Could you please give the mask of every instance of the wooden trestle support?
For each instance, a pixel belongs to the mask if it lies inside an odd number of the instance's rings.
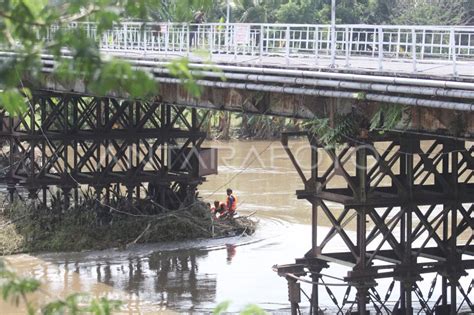
[[[457,314],[462,311],[474,311],[473,301],[474,281],[469,270],[474,268],[474,247],[472,243],[474,227],[474,162],[472,142],[433,136],[419,136],[412,134],[390,134],[346,143],[343,147],[336,149],[325,148],[316,137],[305,133],[287,133],[282,136],[282,143],[304,184],[304,189],[297,191],[297,197],[309,201],[312,206],[312,248],[293,264],[275,266],[278,274],[288,280],[289,294],[293,314],[296,314],[301,297],[299,279],[304,276],[311,276],[312,294],[309,298],[311,314],[322,314],[321,294],[327,294],[326,300],[335,304],[334,309],[328,313],[381,314]],[[304,166],[295,156],[289,142],[291,137],[307,137],[311,151],[311,165]],[[341,284],[348,287],[339,292],[343,300],[337,298],[324,278],[328,275],[338,276],[331,272],[336,264],[342,264],[349,269]],[[327,228],[319,226],[323,217],[330,222],[330,232],[322,234]],[[336,251],[332,245],[336,238],[340,239]]]
[[[77,204],[84,192],[105,203],[114,198],[151,198],[164,207],[172,209],[194,198],[196,186],[204,180],[204,176],[214,173],[217,168],[216,150],[201,148],[207,133],[199,131],[207,118],[207,113],[201,116],[196,109],[187,109],[154,101],[133,101],[36,91],[28,103],[28,110],[17,117],[11,117],[6,112],[2,113],[0,134],[6,166],[1,174],[0,183],[6,184],[11,200],[16,196],[29,198],[46,204],[56,197],[67,205],[72,201]],[[206,163],[200,163],[204,151],[207,159]]]

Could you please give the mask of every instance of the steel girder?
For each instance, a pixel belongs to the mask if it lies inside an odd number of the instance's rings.
[[[16,193],[27,190],[30,198],[37,198],[45,204],[51,197],[51,191],[59,187],[59,193],[68,203],[71,196],[77,203],[80,189],[87,190],[102,201],[107,201],[112,197],[123,196],[130,198],[152,197],[164,207],[175,208],[187,198],[193,198],[196,188],[205,178],[199,174],[199,166],[190,155],[199,153],[206,134],[200,131],[202,125],[207,118],[207,114],[200,115],[196,109],[187,110],[183,107],[162,104],[160,100],[146,101],[132,101],[112,98],[86,97],[69,94],[61,94],[37,91],[28,102],[28,110],[17,117],[9,116],[6,112],[2,113],[0,138],[3,144],[3,152],[8,162],[0,178],[0,182],[6,184],[12,198]]]
[[[467,271],[474,268],[474,244],[472,244],[474,227],[474,161],[472,144],[462,141],[433,136],[395,135],[390,134],[362,139],[352,139],[338,149],[326,148],[316,136],[303,133],[287,133],[282,136],[282,143],[304,185],[304,189],[297,191],[298,198],[308,200],[312,206],[312,247],[302,259],[297,259],[295,264],[276,266],[280,276],[285,276],[289,282],[295,281],[293,275],[312,275],[313,293],[311,297],[311,314],[319,314],[320,287],[325,287],[338,312],[343,313],[357,309],[357,313],[364,314],[370,310],[386,314],[414,314],[415,310],[429,314],[457,314],[461,309],[474,311],[471,293],[474,289],[474,280],[466,287]],[[347,288],[341,302],[325,283],[323,271],[330,273],[333,262],[347,266],[347,275],[342,279]],[[298,160],[289,143],[290,137],[307,137],[311,154],[310,165],[304,165]],[[321,219],[328,221],[330,228],[322,239],[319,226]],[[421,280],[430,274],[435,275],[427,292],[421,292],[427,288]],[[383,289],[381,283],[385,283],[386,295],[380,296],[376,289]],[[397,292],[398,296],[391,304],[393,290]],[[355,288],[355,294],[351,295],[351,288]],[[340,250],[333,250],[334,243]],[[330,203],[338,205],[335,209]]]

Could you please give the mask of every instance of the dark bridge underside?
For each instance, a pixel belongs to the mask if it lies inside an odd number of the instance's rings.
[[[411,118],[407,129],[438,134],[454,134],[468,138],[474,136],[474,81],[459,82],[449,78],[445,81],[420,77],[409,78],[384,76],[373,74],[360,74],[336,72],[289,70],[273,68],[236,67],[223,64],[211,66],[204,64],[190,64],[192,71],[199,79],[198,84],[202,86],[202,95],[197,98],[190,95],[179,79],[172,78],[164,66],[167,62],[156,62],[138,59],[129,61],[140,69],[150,72],[159,85],[159,93],[157,97],[164,103],[195,108],[201,108],[308,119],[316,117],[333,117],[335,113],[349,113],[355,107],[369,117],[383,104],[396,105],[406,105],[410,109],[404,114]],[[63,93],[76,93],[80,95],[94,95],[80,79],[70,83],[58,82],[52,73],[55,64],[50,60],[42,60],[45,64],[44,71],[46,76],[43,85],[31,84],[35,89],[45,89],[49,91]],[[112,93],[110,97],[128,99],[127,95]],[[220,69],[219,74],[211,70],[216,68]]]
[[[162,206],[172,209],[194,197],[196,186],[204,181],[204,176],[217,171],[217,156],[214,150],[201,148],[207,134],[199,131],[207,115],[200,116],[195,109],[190,110],[157,102],[127,101],[111,98],[97,98],[47,92],[35,92],[28,111],[17,117],[10,117],[6,112],[2,112],[0,135],[6,168],[0,178],[0,182],[6,185],[11,197],[26,190],[30,199],[37,199],[46,204],[57,188],[67,206],[71,197],[77,203],[82,189],[91,190],[97,200],[107,201],[120,195],[130,199],[152,198]],[[205,158],[205,166],[198,161]]]

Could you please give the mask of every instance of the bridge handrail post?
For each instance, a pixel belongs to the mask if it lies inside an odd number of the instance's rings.
[[[237,37],[236,34],[236,30],[235,26],[233,27],[232,28],[232,33],[231,33],[233,38],[231,39],[233,39],[234,53],[234,61],[238,60],[237,59],[238,47]]]
[[[285,38],[286,42],[286,51],[285,53],[286,63],[287,67],[290,63],[290,26],[287,26],[286,29],[286,34]]]
[[[372,49],[372,58],[375,58],[375,54],[376,48],[375,48],[377,45],[377,40],[378,32],[376,27],[374,27],[373,30]]]
[[[209,55],[210,60],[211,62],[213,58],[214,48],[214,30],[217,28],[213,25],[210,25],[209,34],[209,40],[210,56]]]
[[[161,49],[160,42],[160,32],[156,32],[154,28],[154,26],[152,26],[150,30],[150,39],[151,51],[154,52],[155,50],[155,40],[157,40],[156,44],[158,45],[158,51],[162,50]]]
[[[415,28],[412,28],[411,32],[412,34],[412,54],[413,68],[413,72],[416,73],[417,71],[417,59],[416,36],[416,32]]]
[[[185,26],[186,32],[186,52],[188,58],[190,54],[190,47],[191,49],[190,36],[191,28],[189,23],[186,23],[186,28]]]
[[[383,57],[384,59],[383,45],[384,35],[382,27],[379,27],[378,30],[378,69],[379,71],[383,71]]]
[[[330,27],[331,29],[330,33],[331,43],[331,60],[330,65],[333,69],[335,67],[336,55],[336,38],[337,34],[335,25],[331,25]]]
[[[454,28],[451,28],[450,33],[450,48],[453,65],[453,76],[457,77],[458,76],[457,65],[456,43],[455,32]]]
[[[205,49],[205,26],[200,24],[198,24],[197,27],[197,32],[195,36],[195,45],[194,45],[197,50],[200,50]]]
[[[124,24],[123,29],[123,36],[124,44],[124,48],[126,51],[128,47],[127,43],[128,39],[128,29],[127,24]]]
[[[344,39],[345,57],[345,64],[347,67],[348,63],[349,52],[348,49],[348,29],[349,31],[348,27],[345,27],[344,30]]]
[[[397,33],[397,40],[396,55],[396,59],[399,59],[401,47],[401,28],[398,28]]]
[[[259,55],[260,63],[264,62],[263,61],[264,47],[263,48],[264,42],[264,28],[263,24],[261,25],[260,26],[260,41],[259,45],[260,45],[259,49],[260,57]]]
[[[315,61],[315,62],[316,67],[319,63],[319,28],[317,25],[315,29],[314,41],[314,45]]]
[[[147,38],[147,29],[145,26],[143,29],[143,43],[144,47],[143,48],[146,54],[147,50],[147,45],[148,47]]]
[[[330,35],[331,39],[331,66],[333,69],[336,65],[336,27],[332,26],[331,27],[331,31]]]
[[[230,24],[228,23],[226,23],[225,28],[225,42],[226,52],[229,52],[230,48],[229,46],[230,44],[230,35],[231,37],[230,30]]]
[[[165,41],[164,46],[166,56],[167,55],[169,51],[169,42],[170,38],[169,34],[171,29],[171,27],[170,23],[167,23],[166,32],[164,35],[164,39]]]
[[[345,32],[345,38],[346,44],[345,42],[346,48],[346,67],[349,67],[350,63],[350,59],[352,46],[352,39],[353,29],[352,25],[349,29],[349,27],[346,27]]]
[[[420,58],[422,61],[424,58],[425,48],[426,34],[426,30],[427,29],[423,28],[422,33],[422,42],[421,46],[422,45],[421,49]]]

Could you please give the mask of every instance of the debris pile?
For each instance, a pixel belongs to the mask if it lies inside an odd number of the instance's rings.
[[[149,200],[142,200],[132,203],[126,199],[120,199],[109,205],[102,204],[93,199],[89,199],[76,206],[71,206],[66,209],[57,203],[49,207],[42,205],[15,203],[4,207],[0,213],[0,255],[22,252],[55,251],[76,251],[92,249],[118,248],[124,248],[132,244],[207,238],[215,238],[239,235],[244,236],[254,234],[256,227],[256,222],[248,217],[228,218],[216,220],[205,203],[198,201],[177,210],[170,211]]]

